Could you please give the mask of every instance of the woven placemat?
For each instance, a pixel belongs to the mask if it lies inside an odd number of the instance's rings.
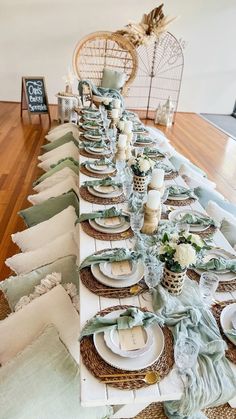
[[[221,326],[220,321],[220,316],[223,309],[228,305],[236,302],[236,300],[229,300],[223,303],[213,305],[211,309],[211,310],[216,320],[221,333],[222,337],[225,341],[227,344],[228,348],[225,353],[226,357],[232,362],[236,365],[236,347],[227,337],[224,333]],[[236,410],[235,412],[235,418],[236,416]]]
[[[210,419],[235,419],[236,417],[236,413],[235,409],[231,408],[229,404],[224,404],[224,405],[212,408],[204,409],[203,411],[207,418]],[[161,403],[152,403],[132,419],[168,419],[164,411],[163,404]]]
[[[87,170],[85,166],[83,164],[81,165],[80,166],[80,172],[86,175],[87,176],[95,178],[99,178],[101,179],[105,178],[109,176],[114,176],[116,175],[116,171],[110,174],[93,173]]]
[[[104,375],[125,374],[123,375],[129,374],[130,381],[120,382],[114,382],[120,378],[112,377],[113,383],[108,385],[121,389],[126,390],[138,389],[143,387],[147,387],[147,384],[141,379],[131,375],[132,371],[121,370],[107,364],[100,356],[97,352],[93,343],[93,337],[89,336],[90,337],[85,337],[81,340],[80,347],[81,354],[84,363],[87,368],[96,378],[100,379],[100,375]],[[173,366],[174,362],[173,337],[171,332],[167,327],[163,327],[162,330],[164,335],[165,341],[164,349],[159,359],[153,364],[147,368],[141,370],[133,371],[133,373],[143,373],[144,377],[148,371],[156,371],[159,375],[161,381],[164,377],[169,373]],[[113,311],[132,307],[134,306],[121,305],[123,306],[116,306],[110,307],[96,314],[103,316]],[[144,308],[140,310],[147,311]]]
[[[133,237],[133,232],[131,228],[121,233],[106,233],[100,232],[96,230],[90,225],[88,221],[84,221],[80,223],[85,233],[86,233],[90,236],[98,240],[112,241],[123,240]]]
[[[3,293],[3,292],[0,291],[0,320],[4,320],[11,312],[11,310],[9,306],[8,302]]]
[[[168,174],[169,173],[165,173],[164,178],[164,180],[171,180],[176,178],[177,176],[178,178],[179,173],[176,171],[174,171],[170,173]]]
[[[193,204],[196,200],[195,198],[187,198],[189,199],[181,200],[174,200],[168,199],[165,201],[165,205],[178,206],[185,206]]]
[[[198,234],[202,239],[203,237],[203,239],[208,237],[213,236],[218,229],[217,227],[213,226],[209,226],[207,229],[201,232],[197,232],[196,234]]]
[[[232,281],[223,282],[219,282],[219,284],[217,290],[219,292],[231,292],[236,290],[236,280],[232,280]],[[187,274],[189,278],[198,282],[199,282],[200,278],[200,275],[193,270],[192,269],[188,269],[187,272]]]
[[[82,155],[82,156],[94,159],[100,159],[107,158],[111,157],[111,153],[105,155],[99,154],[95,154],[97,155],[87,152],[86,150],[82,148],[80,148],[79,151],[80,155]]]
[[[110,204],[116,204],[124,202],[125,198],[125,197],[123,193],[119,196],[115,198],[107,198],[97,197],[91,194],[88,190],[86,186],[81,186],[79,190],[81,198],[82,198],[87,201],[96,204],[101,204],[105,205]]]

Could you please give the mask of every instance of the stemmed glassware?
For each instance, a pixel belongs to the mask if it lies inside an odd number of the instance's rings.
[[[124,171],[126,163],[124,160],[118,160],[117,158],[116,162],[116,166],[117,174],[116,178],[118,183],[121,183],[123,180]]]
[[[199,287],[200,293],[204,302],[206,306],[210,306],[212,303],[213,298],[216,291],[218,287],[219,281],[219,277],[215,274],[211,272],[203,272],[200,278]]]
[[[175,361],[176,365],[179,370],[180,373],[184,373],[189,369],[193,367],[196,364],[199,351],[199,346],[197,342],[192,338],[184,336],[181,336],[177,341],[175,345],[174,354]]]

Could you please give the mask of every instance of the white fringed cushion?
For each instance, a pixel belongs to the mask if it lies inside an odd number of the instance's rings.
[[[223,219],[222,222],[220,230],[223,235],[224,235],[226,239],[235,250],[236,250],[236,224],[235,222],[233,223],[227,220],[228,219]]]
[[[189,177],[185,177],[185,181],[190,188],[193,189],[200,187],[206,189],[204,190],[214,191],[215,196],[219,198],[224,200],[225,198],[221,193],[217,191],[211,186],[209,186],[208,181],[208,179],[204,178],[197,180],[194,179]]]
[[[0,322],[0,363],[4,364],[15,356],[19,352],[23,350],[27,345],[31,343],[43,328],[48,324],[53,324],[58,331],[61,339],[77,362],[79,361],[79,343],[78,341],[80,332],[79,325],[79,317],[67,293],[61,285],[58,285],[47,293],[34,300],[29,304]]]
[[[64,167],[64,168],[54,173],[54,174],[47,178],[43,181],[38,184],[39,185],[34,186],[33,190],[37,192],[40,192],[59,183],[69,177],[74,178],[76,184],[78,182],[79,178],[77,174],[71,169],[68,167]]]
[[[230,213],[222,208],[213,201],[209,201],[206,207],[206,212],[214,219],[219,223],[221,223],[223,219],[224,219],[233,224],[236,226],[236,218]]]
[[[79,131],[77,127],[73,124],[73,126],[67,126],[52,132],[49,132],[45,137],[47,141],[52,142],[56,140],[62,136],[69,132],[72,132],[75,140],[79,140]]]
[[[57,238],[46,245],[35,250],[23,253],[19,253],[5,260],[6,265],[11,269],[17,274],[22,274],[30,272],[38,268],[51,263],[62,257],[70,255],[78,256],[78,248],[76,242],[74,233],[70,232],[72,233],[67,233]]]
[[[204,175],[200,173],[193,169],[186,163],[181,165],[179,170],[179,174],[182,176],[184,175],[191,179],[196,180],[194,181],[198,182],[198,186],[202,186],[214,189],[216,186],[216,184],[203,176]]]
[[[60,236],[75,230],[75,223],[77,216],[75,210],[73,206],[68,206],[68,207],[48,220],[38,224],[23,231],[12,234],[12,241],[18,245],[22,252],[32,251],[46,245]]]
[[[78,149],[73,142],[69,142],[55,149],[50,151],[39,157],[39,159],[43,158],[43,162],[42,160],[38,165],[38,167],[42,169],[46,172],[46,171],[50,170],[51,166],[58,163],[60,160],[71,157],[72,158],[78,161],[79,159],[79,153]],[[46,158],[46,160],[44,156],[48,156]]]
[[[75,123],[71,122],[67,122],[62,124],[61,124],[55,127],[50,130],[49,130],[48,134],[50,134],[62,131],[63,130],[68,129],[68,133],[71,127],[73,129],[78,129],[77,125]]]
[[[50,198],[59,196],[73,189],[74,191],[77,195],[79,198],[79,191],[74,179],[74,177],[69,177],[53,186],[44,190],[44,191],[37,193],[39,194],[29,195],[27,199],[30,202],[34,205],[39,204]]]

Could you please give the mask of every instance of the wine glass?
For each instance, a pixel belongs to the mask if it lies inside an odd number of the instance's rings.
[[[117,178],[117,182],[120,183],[123,181],[123,171],[125,167],[126,163],[125,160],[118,160],[117,158],[116,162]]]
[[[204,302],[207,306],[210,306],[212,302],[215,293],[218,287],[219,282],[219,278],[216,274],[209,272],[203,272],[201,275],[199,283],[199,287],[200,293]]]
[[[123,190],[125,198],[125,202],[129,203],[129,199],[133,191],[133,183],[125,178],[123,185]]]
[[[131,228],[135,236],[138,236],[143,225],[144,217],[143,213],[141,212],[132,212],[130,215],[130,222]]]
[[[174,352],[174,357],[177,368],[178,367],[179,371],[184,373],[186,370],[191,368],[196,364],[199,351],[199,346],[197,342],[193,339],[189,337],[183,336],[176,340],[177,341],[175,345]]]

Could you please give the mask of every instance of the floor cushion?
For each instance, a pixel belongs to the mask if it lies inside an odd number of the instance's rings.
[[[65,167],[61,169],[62,170],[56,172],[49,177],[48,177],[38,184],[33,187],[33,191],[40,192],[59,183],[69,177],[75,178],[74,179],[76,184],[80,183],[79,182],[79,176],[72,170],[68,167]]]
[[[79,190],[74,178],[74,177],[70,176],[65,179],[45,190],[35,194],[31,195],[28,196],[28,201],[34,205],[39,204],[53,197],[56,197],[63,194],[68,192],[72,189],[77,195],[79,198]]]
[[[63,145],[72,141],[77,147],[78,145],[78,141],[76,140],[75,139],[72,132],[67,132],[67,133],[63,135],[56,140],[41,147],[45,152],[47,152],[59,147],[59,146]]]
[[[36,185],[43,181],[54,174],[60,171],[64,168],[68,168],[72,170],[76,175],[79,175],[79,164],[77,160],[66,158],[67,159],[62,159],[59,163],[54,165],[54,167],[49,170],[34,181],[33,185]]]

